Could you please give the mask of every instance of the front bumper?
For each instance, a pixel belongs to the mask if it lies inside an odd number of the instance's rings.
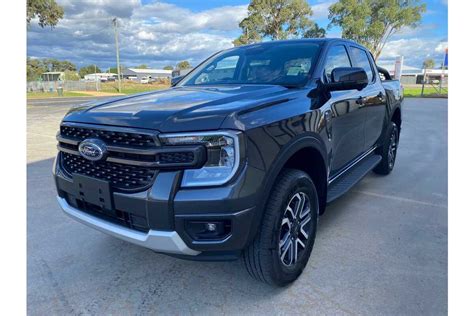
[[[82,209],[75,183],[62,172],[57,161],[53,170],[58,193],[58,202],[66,214],[83,223],[115,237],[159,252],[195,260],[230,260],[243,249],[253,237],[252,224],[256,217],[258,197],[264,174],[261,170],[245,165],[233,181],[225,186],[181,189],[180,182],[182,175],[180,171],[162,171],[158,173],[151,187],[145,191],[132,193],[112,192],[112,212],[127,212],[130,218],[138,219],[147,226],[147,230],[141,231],[123,225]],[[231,231],[225,238],[214,240],[196,240],[187,230],[187,223],[194,221],[224,221],[231,224]]]
[[[189,248],[175,231],[164,231],[150,230],[147,234],[114,224],[102,219],[93,216],[79,210],[69,205],[65,199],[58,196],[57,199],[60,206],[65,213],[71,217],[82,223],[108,234],[123,240],[155,251],[173,254],[190,255],[194,256],[199,254],[201,251],[196,251]]]

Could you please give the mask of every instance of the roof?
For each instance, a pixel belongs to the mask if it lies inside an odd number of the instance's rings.
[[[377,66],[384,68],[391,73],[394,73],[395,69],[395,62],[394,60],[392,61],[386,61],[376,62]],[[404,64],[402,68],[402,74],[422,74],[423,70],[420,68],[415,67],[406,65]]]
[[[146,69],[132,68],[128,68],[124,71],[129,71],[134,72],[138,74],[149,74],[153,73],[158,74],[167,74],[171,75],[172,71],[173,70],[155,69]]]
[[[114,73],[93,73],[89,74],[84,75],[86,76],[115,76],[118,74]]]
[[[280,44],[301,43],[325,43],[339,41],[352,44],[361,45],[356,42],[352,40],[341,38],[304,38],[300,39],[279,40],[267,41],[266,41],[255,43],[239,46],[233,48],[245,47],[249,47],[259,45],[276,45]]]

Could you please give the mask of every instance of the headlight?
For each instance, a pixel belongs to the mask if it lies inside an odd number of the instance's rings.
[[[237,133],[232,131],[219,131],[217,132],[202,132],[182,134],[163,134],[159,136],[161,143],[166,146],[204,145],[207,150],[207,162],[199,169],[188,169],[184,171],[182,182],[182,187],[209,186],[220,185],[229,181],[234,175],[238,168],[240,159],[239,144],[239,138]]]

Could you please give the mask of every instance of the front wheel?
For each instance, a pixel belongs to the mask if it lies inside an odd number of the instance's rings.
[[[399,131],[398,127],[395,123],[391,122],[388,128],[382,145],[377,149],[377,153],[381,155],[382,159],[380,163],[374,168],[374,172],[378,174],[387,175],[393,170],[396,158],[399,140]]]
[[[280,175],[272,191],[266,208],[261,227],[255,239],[243,253],[243,261],[250,275],[256,279],[273,285],[284,286],[296,280],[302,272],[308,262],[314,243],[318,221],[319,207],[317,192],[311,178],[303,171],[291,169],[284,169]]]

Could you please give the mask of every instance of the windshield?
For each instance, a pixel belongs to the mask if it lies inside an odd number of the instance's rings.
[[[180,86],[195,86],[229,84],[271,84],[287,86],[300,86],[305,84],[309,78],[320,51],[320,44],[312,42],[304,43],[295,43],[263,44],[237,48],[222,52],[211,58],[203,64],[194,70],[181,81]]]

